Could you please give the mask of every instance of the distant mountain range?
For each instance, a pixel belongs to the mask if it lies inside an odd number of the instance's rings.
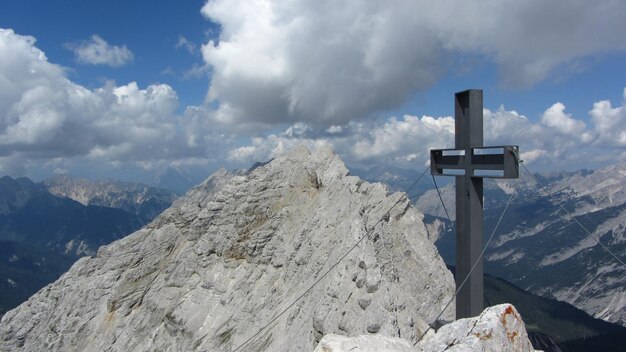
[[[489,236],[512,192],[514,198],[486,254],[485,271],[508,280],[525,289],[540,295],[571,303],[596,317],[626,326],[626,269],[589,236],[559,208],[558,202],[572,213],[587,229],[623,261],[626,261],[626,164],[620,164],[594,171],[583,170],[571,173],[537,175],[540,181],[554,195],[554,199],[538,189],[533,180],[524,172],[519,180],[485,181],[485,237]],[[426,220],[433,237],[439,237],[436,244],[447,263],[454,263],[455,243],[454,227],[447,219],[435,190],[429,190],[419,197],[415,206],[426,214]],[[454,221],[454,186],[450,184],[442,189],[442,197]]]
[[[53,195],[70,198],[84,205],[92,205],[120,209],[137,216],[144,222],[149,222],[172,204],[178,196],[173,192],[158,188],[136,183],[131,183],[111,180],[99,181],[91,181],[84,179],[75,179],[64,175],[43,181],[43,186]]]
[[[0,276],[0,314],[16,306],[42,287],[58,278],[75,261],[82,256],[95,254],[100,246],[121,238],[138,229],[170,206],[176,196],[171,192],[143,185],[110,181],[95,182],[63,176],[37,183],[25,178],[13,178],[7,176],[0,178],[0,265],[2,269]]]

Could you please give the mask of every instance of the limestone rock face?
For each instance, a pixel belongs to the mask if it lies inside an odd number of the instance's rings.
[[[417,351],[424,352],[432,352],[447,351],[451,352],[474,351],[515,352],[529,352],[534,351],[527,335],[524,322],[515,308],[509,304],[500,304],[486,309],[477,317],[461,319],[444,326],[433,336],[426,338],[417,345]]]
[[[313,352],[347,352],[351,351],[370,352],[441,352],[445,351],[456,352],[482,351],[501,352],[529,352],[534,351],[527,335],[524,323],[514,307],[508,303],[486,308],[481,315],[477,317],[459,320],[444,326],[435,334],[429,335],[415,347],[407,340],[382,336],[361,336],[350,338],[333,334],[326,335]]]
[[[233,351],[305,292],[301,299],[241,349],[247,351],[312,351],[324,334],[334,333],[351,336],[372,333],[414,341],[436,316],[453,293],[454,280],[428,238],[420,215],[402,193],[388,194],[381,184],[370,184],[352,176],[330,148],[321,148],[313,154],[301,147],[243,175],[233,175],[221,170],[192,190],[148,226],[123,239],[101,248],[96,256],[82,258],[62,277],[4,316],[0,324],[0,351]],[[311,290],[306,290],[346,254],[369,229],[371,234],[363,240]],[[451,309],[443,319],[452,319]],[[384,215],[398,201],[389,215]]]

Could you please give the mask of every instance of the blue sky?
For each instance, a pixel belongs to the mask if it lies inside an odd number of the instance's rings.
[[[0,173],[38,179],[60,173],[97,178],[117,178],[147,181],[171,166],[204,176],[219,167],[244,167],[257,160],[266,160],[300,143],[313,147],[330,142],[349,166],[364,167],[380,164],[422,169],[430,148],[451,146],[453,129],[453,92],[478,87],[485,91],[485,135],[489,143],[521,145],[524,158],[537,170],[595,168],[626,159],[626,112],[624,108],[626,80],[626,3],[616,1],[555,3],[535,0],[466,3],[418,1],[375,1],[331,2],[238,0],[184,1],[6,1],[0,3],[0,161]]]
[[[202,65],[200,53],[191,54],[182,47],[176,48],[179,38],[183,37],[197,45],[206,42],[208,37],[219,34],[219,26],[209,21],[199,13],[204,1],[125,1],[121,0],[99,1],[46,1],[27,0],[23,1],[3,1],[0,5],[0,23],[3,28],[11,28],[20,34],[34,36],[37,40],[37,47],[46,53],[50,62],[57,63],[71,70],[67,75],[70,79],[87,87],[94,88],[101,86],[103,80],[114,80],[120,84],[135,81],[141,86],[157,83],[166,83],[173,86],[181,99],[181,105],[197,105],[202,103],[209,83],[207,75],[194,79],[184,79],[180,77],[195,64]],[[111,44],[125,45],[134,53],[134,61],[118,68],[97,65],[77,65],[73,52],[66,48],[65,44],[85,40],[95,33]],[[169,67],[173,73],[166,73]]]

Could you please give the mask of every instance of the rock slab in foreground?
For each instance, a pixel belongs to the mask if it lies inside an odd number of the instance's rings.
[[[355,337],[348,337],[334,334],[330,334],[323,337],[323,338],[313,352],[352,352],[356,351],[361,352],[415,352],[415,349],[409,341],[399,338],[376,335],[363,335]]]
[[[313,352],[346,352],[350,351],[369,352],[459,352],[480,351],[503,352],[529,352],[534,351],[527,335],[524,323],[515,308],[509,304],[502,304],[485,309],[479,317],[462,319],[444,326],[435,334],[428,335],[425,339],[414,347],[409,341],[403,339],[372,335],[355,337],[351,338],[334,334],[325,336]]]
[[[415,340],[440,311],[453,294],[453,279],[433,245],[427,238],[422,216],[402,193],[388,194],[381,184],[370,184],[352,176],[330,148],[322,148],[312,154],[305,147],[297,149],[241,176],[220,171],[192,190],[148,226],[123,239],[101,248],[95,257],[81,259],[57,281],[38,292],[25,303],[5,315],[0,323],[0,351],[233,351],[309,287],[370,230],[375,229],[337,267],[284,315],[245,346],[244,351],[312,351],[324,334],[358,335],[372,333]],[[393,212],[384,216],[396,202]]]
[[[523,320],[515,308],[509,304],[500,304],[486,309],[477,317],[461,319],[440,328],[435,335],[427,338],[416,346],[419,352],[433,352],[446,351],[450,352],[473,351],[516,352],[534,351],[528,337]]]

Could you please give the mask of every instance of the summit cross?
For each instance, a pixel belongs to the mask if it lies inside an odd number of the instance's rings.
[[[503,146],[483,147],[483,90],[472,89],[455,93],[455,149],[434,149],[430,151],[431,174],[437,176],[456,176],[456,283],[457,291],[461,286],[456,299],[456,319],[477,316],[483,311],[483,259],[481,255],[483,250],[483,178],[519,178],[519,146]],[[468,281],[461,287],[466,277]]]

